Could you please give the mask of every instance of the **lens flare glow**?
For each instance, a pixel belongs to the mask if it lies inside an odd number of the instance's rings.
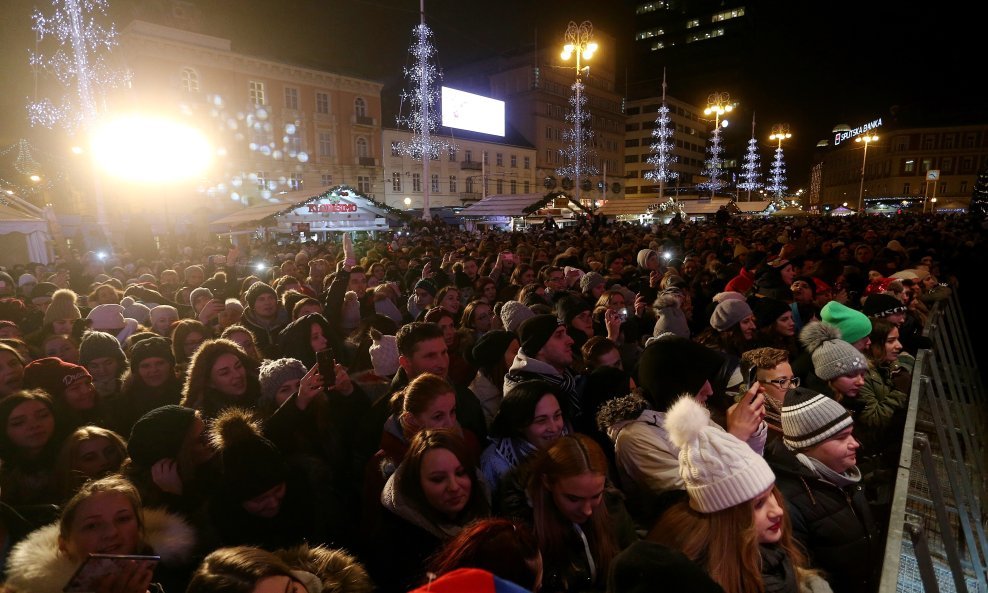
[[[95,128],[91,138],[91,148],[97,163],[110,174],[127,181],[150,183],[172,182],[195,177],[207,169],[211,162],[213,151],[206,137],[198,130],[178,122],[162,118],[138,116],[125,116],[105,122]]]

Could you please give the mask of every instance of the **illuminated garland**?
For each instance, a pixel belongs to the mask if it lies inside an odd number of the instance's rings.
[[[708,157],[705,163],[705,167],[702,174],[708,178],[708,181],[696,184],[698,189],[715,192],[723,188],[727,183],[720,178],[721,173],[723,148],[721,144],[720,127],[716,127],[713,131],[707,151]]]
[[[592,148],[594,135],[589,123],[590,114],[585,108],[588,100],[583,92],[584,86],[582,82],[578,81],[571,86],[573,93],[569,100],[571,110],[566,113],[565,120],[572,125],[563,131],[562,139],[568,145],[564,148],[558,150],[563,159],[563,165],[555,170],[557,175],[578,181],[580,177],[598,175],[599,172],[592,162],[595,153]]]
[[[403,70],[409,86],[401,93],[402,102],[408,101],[410,108],[407,116],[397,116],[397,124],[408,128],[411,132],[411,139],[397,143],[397,149],[401,154],[415,158],[421,158],[426,154],[432,159],[439,158],[441,153],[456,147],[444,139],[431,134],[440,128],[440,83],[442,79],[442,72],[435,63],[436,50],[430,41],[432,33],[428,26],[423,23],[415,26],[413,32],[415,39],[409,50],[414,60],[414,65]]]
[[[755,191],[764,186],[760,180],[761,175],[760,170],[761,165],[757,139],[753,136],[748,142],[748,148],[743,161],[741,169],[741,177],[743,181],[737,185],[740,190]]]
[[[671,121],[668,105],[664,101],[659,107],[655,127],[652,132],[653,142],[651,146],[651,154],[646,162],[654,168],[644,174],[646,179],[658,182],[668,182],[678,177],[678,173],[671,170],[671,165],[679,160],[672,153],[673,145],[671,141],[673,132],[670,126]]]
[[[786,184],[786,169],[783,158],[783,150],[780,145],[775,152],[775,156],[770,169],[769,183],[765,188],[774,194],[773,202],[779,210],[787,206],[784,194],[788,188]]]

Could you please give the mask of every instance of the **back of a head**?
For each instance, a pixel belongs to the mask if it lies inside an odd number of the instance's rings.
[[[645,397],[656,411],[664,411],[683,393],[696,394],[703,386],[706,381],[713,381],[723,363],[722,356],[709,348],[677,336],[668,336],[654,341],[647,346],[640,357],[637,372],[638,379],[637,383],[643,390]]]

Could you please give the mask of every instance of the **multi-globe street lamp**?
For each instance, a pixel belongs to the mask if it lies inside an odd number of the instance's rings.
[[[720,119],[721,116],[732,111],[735,106],[731,103],[729,93],[725,92],[715,92],[708,95],[707,106],[704,111],[705,115],[715,114],[715,126],[713,132],[714,137],[712,141],[710,165],[710,174],[711,198],[713,198],[718,187],[718,181],[716,177],[721,164],[720,155],[722,151],[719,140],[721,127],[727,127],[728,121],[725,119],[722,123]]]
[[[858,204],[857,208],[859,212],[863,212],[863,188],[868,147],[870,143],[879,140],[879,136],[877,134],[871,135],[864,134],[866,135],[856,137],[854,142],[863,143],[864,147],[860,178]]]
[[[568,61],[575,53],[576,80],[574,85],[575,97],[574,113],[573,148],[576,198],[576,202],[580,203],[580,194],[582,163],[584,150],[582,101],[582,92],[583,88],[582,77],[583,70],[590,68],[583,65],[582,61],[591,59],[594,53],[598,48],[598,44],[591,40],[593,29],[591,21],[584,21],[578,25],[571,20],[564,35],[565,44],[561,53],[562,61]]]

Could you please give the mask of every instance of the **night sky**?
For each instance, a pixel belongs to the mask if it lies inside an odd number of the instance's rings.
[[[785,145],[792,188],[805,184],[814,147],[838,122],[855,126],[882,116],[890,123],[893,112],[903,125],[947,123],[988,124],[988,102],[978,89],[984,76],[983,13],[961,12],[955,3],[931,3],[919,10],[914,3],[861,0],[832,2],[774,1],[754,0],[758,7],[753,42],[746,49],[742,82],[735,88],[721,88],[714,76],[704,88],[676,89],[676,73],[691,64],[668,64],[671,95],[701,105],[709,92],[727,90],[740,103],[737,123],[726,133],[728,156],[740,159],[751,125],[742,123],[756,110],[766,150],[762,161],[768,163],[768,127],[777,122],[788,122],[795,137]],[[417,0],[308,0],[272,2],[268,0],[209,0],[198,3],[205,19],[202,32],[232,39],[235,51],[357,75],[385,83],[385,110],[398,104],[394,98],[403,86],[402,69],[407,61],[411,27],[419,20]],[[530,43],[537,37],[539,45],[559,45],[568,20],[587,20],[618,39],[619,89],[623,89],[623,77],[633,31],[632,1],[510,1],[428,0],[426,8],[442,67],[449,69]],[[0,94],[0,141],[5,146],[28,131],[23,107],[34,88],[26,54],[33,43],[30,15],[33,5],[48,6],[39,0],[6,0],[0,19],[0,57],[5,91]],[[136,0],[111,0],[111,12],[118,25],[125,24]],[[393,117],[386,113],[384,125],[392,125]],[[939,6],[952,13],[937,12]]]

